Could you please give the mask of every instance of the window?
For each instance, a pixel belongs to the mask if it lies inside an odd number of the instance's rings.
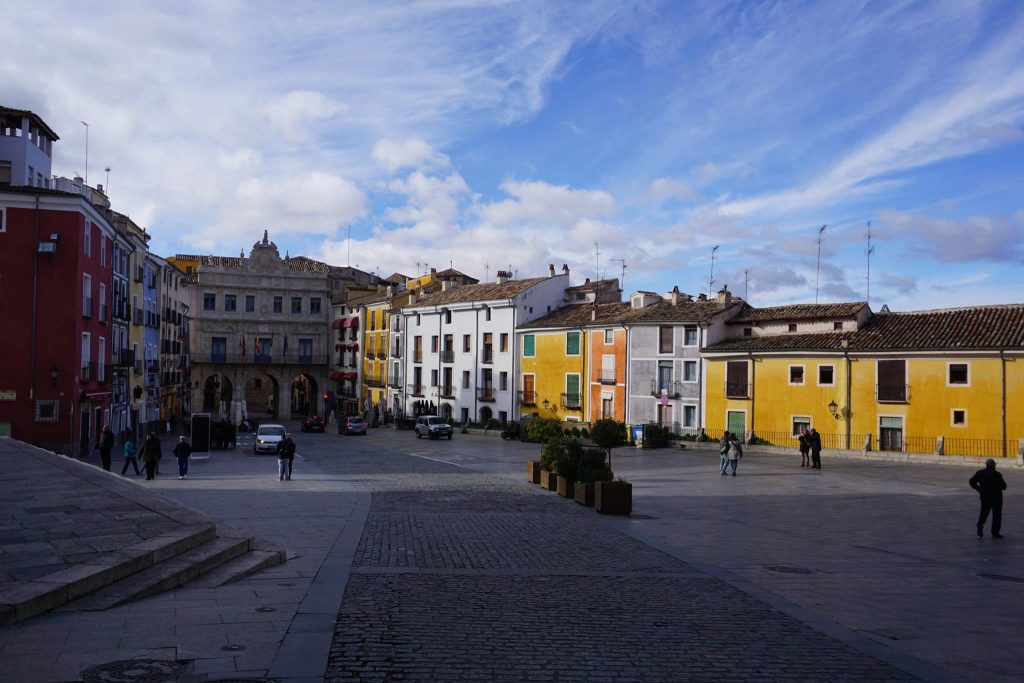
[[[499,376],[499,390],[508,390],[508,372],[502,371]]]
[[[470,388],[470,371],[463,371],[462,376],[462,388]]]
[[[81,350],[81,363],[84,369],[91,360],[91,335],[87,332],[82,333]]]
[[[690,405],[683,405],[683,427],[692,428],[696,427],[696,406]]]
[[[751,337],[752,335],[752,328],[746,326],[743,330],[743,336],[746,337]]]
[[[59,414],[59,400],[38,400],[35,406],[35,422],[57,422]]]
[[[416,316],[416,326],[419,326],[421,322],[421,317],[419,313],[417,313]]]
[[[490,322],[491,318],[491,310],[489,306],[484,309],[485,313],[485,320]]]
[[[471,335],[465,334],[467,335],[463,335],[463,352],[471,352]]]
[[[0,184],[10,184],[12,179],[12,163],[9,161],[0,161]]]
[[[321,305],[321,297],[310,297],[310,314],[321,314],[322,310]]]
[[[500,352],[508,352],[508,345],[509,335],[506,333],[501,333],[500,338]]]
[[[661,326],[659,329],[659,353],[673,353],[673,328],[670,326]]]
[[[106,288],[104,283],[99,283],[98,288],[98,314],[100,322],[105,322],[107,317],[106,294]]]
[[[105,372],[106,356],[105,352],[106,348],[106,339],[103,337],[98,337],[98,344],[97,367],[97,380],[101,382],[105,380]]]
[[[299,362],[302,363],[307,364],[312,362],[313,352],[313,339],[309,338],[300,338],[298,341],[298,350]]]
[[[215,294],[211,293],[204,293],[203,298],[203,304],[204,310],[209,311],[215,310]]]
[[[566,354],[576,356],[580,355],[580,332],[570,332],[566,334]]]
[[[535,335],[524,335],[523,340],[523,357],[535,357]]]
[[[792,427],[791,432],[792,436],[799,436],[804,429],[809,430],[811,426],[811,421],[810,417],[802,416],[794,416],[791,423]]]
[[[604,344],[610,344],[614,343],[614,330],[610,329],[606,329],[608,330],[604,330]]]
[[[283,311],[283,297],[279,296],[273,296],[273,313],[277,314],[281,314]]]
[[[876,396],[877,401],[891,403],[906,403],[908,396],[906,380],[906,362],[903,358],[893,360],[878,360],[876,370],[877,375]]]
[[[91,257],[91,241],[92,225],[90,220],[86,220],[84,225],[83,244],[84,255],[87,257]]]
[[[245,313],[255,313],[255,299],[254,295],[245,295]]]
[[[106,267],[106,239],[101,233],[100,238],[100,261],[101,267]]]
[[[234,312],[237,310],[237,306],[236,295],[232,294],[224,294],[224,310],[227,312]]]
[[[227,337],[213,337],[211,340],[211,362],[216,363],[222,363],[226,362],[227,346]]]
[[[684,329],[684,345],[690,346],[694,346],[698,345],[698,329],[694,326],[686,326]]]
[[[508,416],[507,411],[499,411],[499,420],[502,424],[506,424],[508,420]]]
[[[969,385],[969,378],[968,363],[950,363],[948,366],[948,385]]]
[[[697,382],[697,361],[688,360],[683,362],[683,381],[688,382]]]
[[[796,332],[797,330],[797,324],[793,323],[792,323],[788,325],[788,332]]]
[[[727,375],[725,391],[727,398],[736,398],[745,399],[749,398],[748,367],[748,361],[727,361]]]
[[[836,331],[841,331],[843,328],[843,323],[840,321],[835,321],[833,324],[833,329]]]
[[[601,411],[601,415],[602,419],[614,419],[614,399],[611,397],[606,397],[602,396]]]
[[[6,207],[0,207],[0,233],[6,232]],[[3,162],[0,162],[0,184],[2,184],[2,168]]]
[[[789,385],[804,385],[804,366],[800,365],[791,365],[789,368]]]
[[[290,309],[292,314],[301,314],[302,310],[302,297],[291,297],[291,307]]]
[[[967,423],[966,416],[966,410],[962,409],[952,409],[952,418],[951,420],[952,426],[965,427]]]
[[[439,336],[434,334],[431,338],[431,353],[437,353],[439,348]]]
[[[438,371],[434,368],[431,372],[431,382],[430,386],[434,387],[438,386]]]
[[[672,394],[673,385],[673,361],[658,361],[657,394]]]
[[[451,318],[452,320],[451,311],[449,310],[445,310],[444,323],[447,324],[451,324]]]
[[[834,385],[834,366],[830,365],[818,365],[818,386],[829,386]]]
[[[574,373],[566,374],[566,396],[565,407],[579,409],[580,407],[580,375]]]
[[[86,274],[83,274],[83,307],[82,312],[83,316],[92,317],[92,302],[91,279],[90,275]]]
[[[414,356],[413,361],[417,363],[422,362],[422,336],[415,336],[413,342],[414,340]]]

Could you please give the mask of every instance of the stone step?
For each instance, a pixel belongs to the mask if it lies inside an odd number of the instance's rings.
[[[217,537],[217,530],[213,523],[184,526],[111,552],[102,557],[83,564],[74,565],[31,581],[23,582],[0,592],[0,625],[23,620],[60,607],[70,602],[114,584],[209,542]]]
[[[219,537],[114,583],[64,606],[60,611],[102,611],[122,604],[181,586],[249,552],[253,539],[246,537]]]
[[[188,583],[188,587],[205,588],[212,588],[219,587],[246,577],[264,569],[279,565],[285,561],[285,552],[281,550],[262,550],[256,549],[249,552],[226,563],[220,567]]]

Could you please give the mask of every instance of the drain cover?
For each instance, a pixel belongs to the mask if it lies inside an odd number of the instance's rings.
[[[780,573],[806,575],[817,573],[816,571],[811,569],[797,566],[783,565],[766,565],[763,567],[769,571]]]
[[[187,663],[171,660],[122,660],[94,666],[84,670],[81,674],[81,679],[86,683],[163,683],[176,680],[180,674],[185,673]]]
[[[985,578],[996,580],[1014,582],[1024,583],[1024,578],[1019,577],[995,574],[984,573],[980,573],[979,576]]]

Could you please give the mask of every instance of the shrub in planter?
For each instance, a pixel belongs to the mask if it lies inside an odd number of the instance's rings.
[[[566,450],[565,444],[558,441],[550,441],[543,446],[540,462],[541,472],[541,486],[546,489],[551,490],[557,490],[557,473],[560,465],[565,456]]]
[[[669,428],[660,426],[655,424],[644,425],[644,448],[661,448],[668,447],[671,433]]]
[[[562,439],[562,431],[560,422],[556,419],[552,418],[535,418],[528,421],[526,430],[528,436],[531,441],[539,442],[545,444],[552,440],[556,441]]]
[[[558,474],[557,479],[557,492],[560,496],[572,499],[575,499],[575,480]]]
[[[576,482],[574,489],[574,498],[577,503],[589,507],[594,507],[594,495],[595,485],[594,483]]]
[[[607,454],[608,462],[607,466],[610,474],[611,468],[611,453],[613,448],[625,446],[628,442],[628,436],[626,424],[609,419],[602,419],[595,422],[591,431],[591,440]]]
[[[572,427],[570,431],[570,433],[571,437],[575,439],[579,439],[581,435],[580,429],[576,427]]]
[[[595,482],[612,480],[612,473],[605,463],[605,451],[599,448],[582,448],[577,463],[577,482],[575,486],[575,499],[577,503],[591,507],[595,505]]]
[[[632,487],[630,483],[621,480],[613,481],[596,482],[594,493],[594,506],[599,513],[608,514],[628,515],[631,511]]]

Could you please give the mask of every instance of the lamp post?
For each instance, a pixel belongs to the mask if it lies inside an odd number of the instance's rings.
[[[834,419],[839,420],[841,415],[837,412],[839,407],[834,400],[828,404],[828,408]]]

